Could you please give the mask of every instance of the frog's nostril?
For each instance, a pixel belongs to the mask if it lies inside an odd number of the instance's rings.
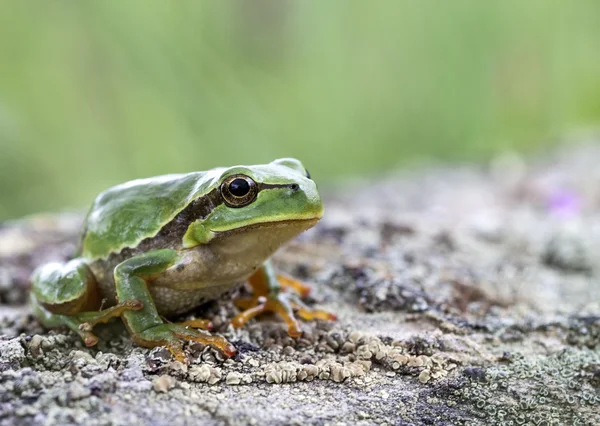
[[[299,185],[297,184],[291,184],[290,187],[293,191],[295,191],[299,190]]]

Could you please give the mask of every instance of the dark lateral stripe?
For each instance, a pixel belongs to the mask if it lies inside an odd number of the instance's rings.
[[[215,188],[208,193],[194,200],[180,212],[177,215],[172,222],[185,222],[190,223],[196,220],[205,218],[218,206],[223,203],[223,201],[218,188]]]
[[[258,186],[259,192],[262,190],[274,189],[281,188],[293,188],[293,186],[298,184],[277,184],[259,183]]]
[[[189,210],[189,214],[188,219],[191,219],[190,223],[198,219],[205,218],[217,207],[224,202],[220,194],[219,187],[216,187],[207,194],[196,199],[187,207],[179,214],[181,214]]]

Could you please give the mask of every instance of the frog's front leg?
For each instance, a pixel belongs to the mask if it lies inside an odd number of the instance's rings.
[[[87,346],[94,346],[99,339],[92,333],[92,328],[97,324],[106,322],[113,318],[119,317],[122,313],[128,310],[138,310],[142,308],[142,303],[136,299],[131,299],[110,308],[97,311],[101,304],[97,283],[92,273],[85,262],[79,258],[65,264],[57,263],[49,263],[37,269],[32,276],[32,291],[30,297],[30,304],[34,314],[43,325],[50,328],[66,326],[78,334]]]
[[[221,350],[228,356],[234,355],[236,350],[230,343],[220,336],[213,336],[207,333],[192,329],[185,325],[164,323],[159,315],[148,289],[147,281],[158,275],[176,263],[180,257],[177,251],[166,249],[149,252],[135,256],[123,262],[116,267],[114,273],[117,299],[122,302],[129,300],[140,300],[143,304],[143,308],[135,312],[127,312],[123,313],[123,319],[132,337],[137,344],[147,347],[166,346],[178,361],[185,361],[182,340],[190,340],[213,346]]]
[[[288,326],[288,334],[293,337],[300,337],[302,332],[294,314],[294,310],[304,320],[320,319],[325,320],[337,320],[334,314],[321,310],[314,310],[304,304],[299,296],[309,294],[310,288],[303,284],[288,277],[278,277],[270,261],[266,261],[248,280],[255,294],[250,298],[242,298],[235,301],[236,305],[243,311],[232,319],[232,325],[236,328],[241,327],[252,318],[266,312],[273,312],[279,314],[284,320]]]

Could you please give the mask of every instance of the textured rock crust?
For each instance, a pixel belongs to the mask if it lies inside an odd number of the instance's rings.
[[[111,324],[100,330],[101,341],[95,348],[85,348],[75,335],[62,330],[44,331],[30,315],[26,306],[27,278],[33,267],[48,260],[67,259],[75,250],[81,215],[38,216],[0,226],[0,424],[170,425],[321,424],[393,425],[412,424],[510,424],[600,425],[600,150],[593,145],[562,151],[542,161],[527,163],[515,155],[500,156],[488,167],[431,167],[367,183],[346,182],[326,194],[326,215],[320,224],[277,253],[276,262],[283,269],[314,284],[312,302],[339,314],[338,323],[305,323],[302,339],[290,339],[278,318],[265,318],[237,331],[226,325],[236,310],[227,299],[199,308],[195,314],[212,319],[218,330],[239,348],[239,356],[225,361],[219,353],[196,343],[188,346],[190,365],[174,362],[164,348],[149,350],[133,345],[120,323]]]

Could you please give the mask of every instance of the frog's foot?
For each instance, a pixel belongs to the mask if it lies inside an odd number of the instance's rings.
[[[313,309],[305,305],[301,300],[301,296],[306,295],[310,292],[310,287],[292,278],[275,274],[271,262],[267,261],[247,280],[254,292],[254,297],[235,300],[237,307],[243,311],[235,316],[230,323],[236,328],[240,328],[251,319],[266,312],[273,312],[282,317],[288,327],[288,334],[293,337],[299,337],[303,334],[294,314],[295,310],[299,317],[305,320],[320,319],[334,321],[338,318],[331,313],[317,309]]]
[[[302,332],[294,314],[296,310],[299,317],[305,320],[321,319],[326,320],[336,320],[337,318],[334,314],[321,310],[312,309],[301,301],[301,296],[310,293],[310,288],[304,284],[291,278],[275,274],[272,264],[268,260],[247,280],[254,292],[254,297],[237,299],[235,303],[242,312],[233,318],[232,325],[236,328],[240,328],[251,319],[263,313],[270,312],[276,313],[281,316],[288,326],[288,334],[293,337],[300,337]]]
[[[34,313],[43,325],[50,328],[66,326],[80,336],[86,346],[93,346],[98,342],[98,338],[92,331],[93,327],[100,323],[105,323],[112,319],[120,316],[125,312],[139,310],[143,308],[143,303],[137,299],[125,301],[110,308],[99,311],[82,312],[74,315],[69,315],[59,314],[51,312],[40,304],[35,297],[31,296],[31,306]]]
[[[298,316],[305,320],[312,320],[316,319],[329,320],[336,320],[337,318],[334,314],[321,310],[313,309],[307,306],[301,301],[299,296],[295,293],[281,291],[274,295],[262,296],[256,296],[249,298],[240,298],[235,301],[236,306],[243,311],[234,317],[231,322],[235,328],[240,328],[251,319],[261,314],[269,312],[277,313],[284,320],[288,327],[288,333],[292,338],[300,337],[302,333],[300,326],[293,312],[297,311]]]
[[[221,351],[228,357],[235,355],[236,351],[235,347],[222,337],[213,335],[208,333],[177,324],[160,324],[138,333],[132,334],[133,339],[138,345],[150,348],[158,346],[166,346],[177,361],[185,363],[187,358],[183,349],[183,340],[189,340],[211,346]]]

